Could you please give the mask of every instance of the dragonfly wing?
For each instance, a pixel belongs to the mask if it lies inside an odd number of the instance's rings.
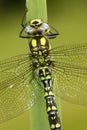
[[[26,55],[21,55],[11,58],[7,59],[3,61],[0,61],[0,123],[4,122],[17,116],[27,110],[31,108],[33,105],[40,97],[41,92],[39,94],[39,91],[41,91],[41,87],[40,88],[37,82],[34,78],[33,76],[34,74],[32,66],[32,63],[29,57],[29,54]]]
[[[78,104],[87,105],[87,44],[76,44],[78,45],[73,45],[69,46],[56,48],[50,51],[50,53],[53,63],[53,71],[54,85],[54,89],[55,93],[59,96],[64,100],[69,101],[69,102]]]
[[[50,55],[53,57],[51,57],[54,62],[55,62],[55,61],[59,63],[60,62],[73,65],[76,66],[74,65],[81,67],[87,67],[87,43],[82,43],[84,44],[75,44],[63,46],[60,46],[50,50]]]

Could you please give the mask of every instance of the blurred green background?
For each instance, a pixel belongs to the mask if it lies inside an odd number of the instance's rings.
[[[52,42],[52,46],[57,46],[62,44],[83,43],[87,42],[87,0],[47,0],[48,12],[48,22],[53,25],[59,30],[60,34],[57,39],[50,41]],[[25,8],[25,1],[23,0],[0,0],[0,59],[2,59],[13,56],[18,54],[27,53],[28,51],[28,40],[22,39],[19,38],[19,33],[21,29],[21,24],[20,26],[21,21]],[[45,130],[49,130],[49,126],[48,126],[44,103],[40,104],[41,103],[38,103],[30,110],[24,113],[18,117],[5,123],[0,125],[0,130]],[[86,130],[87,128],[87,107],[75,105],[61,100],[61,108],[62,116],[63,130]],[[32,129],[32,126],[31,128],[29,127],[33,125],[32,124],[34,125]],[[40,108],[44,106],[43,110]],[[33,118],[32,114],[33,115],[35,116]],[[33,114],[30,113],[35,113]]]

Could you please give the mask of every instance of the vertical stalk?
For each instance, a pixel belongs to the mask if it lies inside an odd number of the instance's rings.
[[[32,109],[30,115],[29,113],[31,120],[29,124],[31,129],[34,130],[42,130],[49,129],[49,123],[48,125],[47,115],[45,115],[46,113],[45,106],[45,102],[44,105],[42,105],[40,99],[37,100],[39,100],[37,104],[36,102],[36,104]],[[46,0],[26,0],[26,7],[28,11],[27,12],[26,17],[26,21],[27,23],[32,20],[37,19],[41,19],[42,21],[47,23],[47,13]],[[44,96],[43,99],[44,101]],[[32,87],[34,87],[33,85]]]
[[[40,19],[44,22],[47,22],[47,13],[46,0],[26,0],[26,6],[28,11],[26,17],[27,22],[28,22],[34,19]]]

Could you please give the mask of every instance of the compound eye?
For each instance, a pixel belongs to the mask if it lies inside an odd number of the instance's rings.
[[[25,32],[31,34],[32,32],[32,28],[30,26],[26,26],[25,28]]]
[[[45,32],[47,32],[49,29],[49,25],[45,23],[43,23],[41,27],[44,31]]]

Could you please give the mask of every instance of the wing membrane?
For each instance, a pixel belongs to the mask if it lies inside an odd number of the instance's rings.
[[[53,61],[55,61],[59,63],[60,62],[64,63],[65,65],[65,63],[70,65],[71,63],[71,67],[73,64],[74,66],[85,67],[83,68],[87,67],[87,43],[82,43],[84,44],[77,44],[62,46],[60,46],[51,50],[50,51],[50,55],[53,57],[51,57]]]
[[[17,116],[33,106],[33,104],[40,98],[41,90],[41,86],[40,88],[37,82],[34,78],[33,76],[34,74],[32,66],[32,63],[29,57],[29,54],[26,55],[21,55],[11,58],[7,59],[3,61],[0,61],[0,123],[4,122],[8,120]]]
[[[64,46],[60,47],[50,50],[51,60],[52,58],[53,64],[53,70],[54,86],[54,90],[56,94],[60,96],[63,100],[66,100],[72,103],[87,105],[87,45],[86,43],[84,44],[80,44],[68,46]]]

